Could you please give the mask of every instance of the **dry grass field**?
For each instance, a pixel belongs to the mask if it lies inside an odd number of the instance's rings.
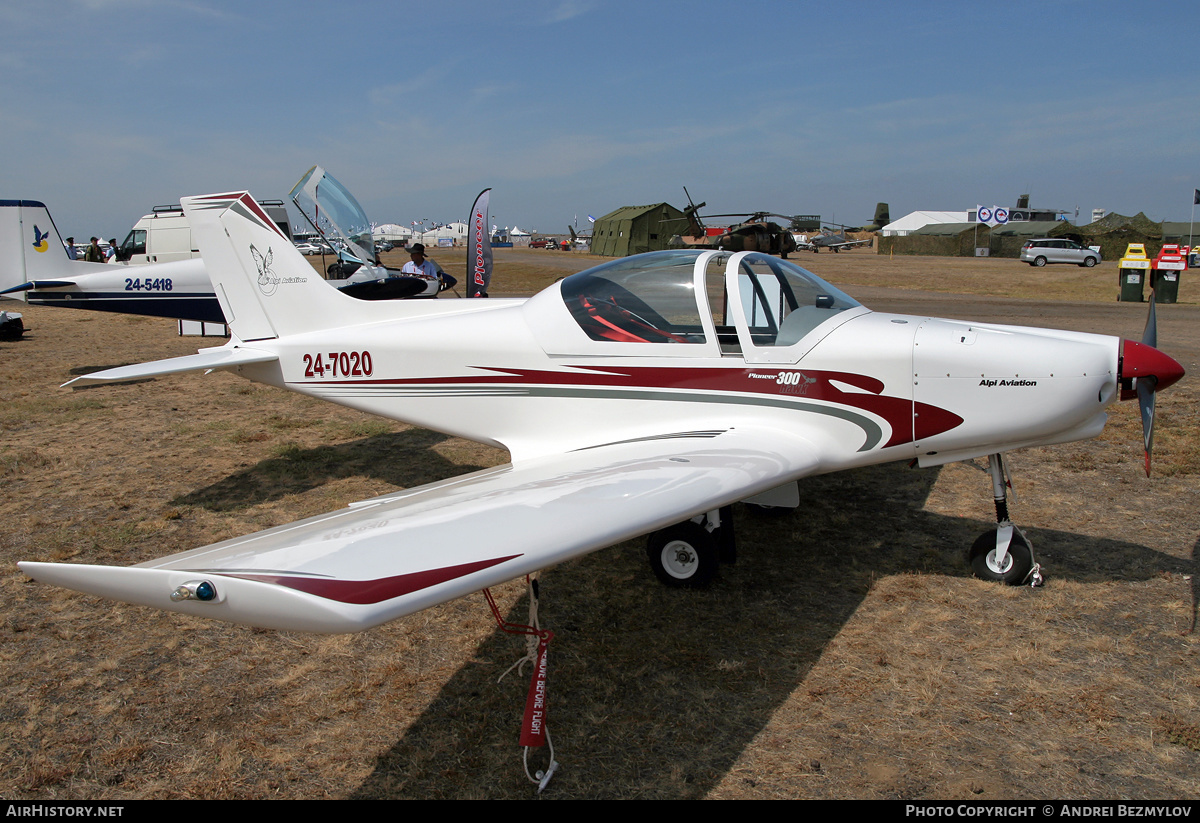
[[[964,551],[994,516],[983,461],[920,471],[892,464],[805,480],[799,510],[770,518],[737,508],[740,558],[706,592],[665,591],[647,569],[641,540],[623,544],[543,572],[542,621],[557,634],[550,650],[550,728],[562,766],[543,798],[1200,798],[1200,684],[1195,573],[1200,534],[1200,282],[1188,272],[1178,304],[1159,309],[1159,344],[1190,372],[1160,400],[1154,478],[1144,478],[1136,407],[1122,403],[1097,441],[1013,453],[1016,520],[1030,535],[1048,578],[1042,589],[1005,588],[970,578]],[[524,652],[520,641],[497,631],[481,595],[459,600],[359,635],[327,637],[254,630],[106,602],[30,582],[14,566],[21,559],[130,564],[337,508],[350,502],[506,461],[505,453],[243,381],[228,374],[192,375],[72,391],[58,385],[87,369],[188,354],[206,341],[175,336],[172,321],[29,307],[25,339],[0,346],[0,796],[11,799],[250,798],[530,798],[516,744],[527,679],[497,677]],[[1116,267],[1032,269],[1016,261],[883,257],[862,250],[794,259],[878,309],[1141,336],[1146,307],[1116,303]],[[572,253],[497,250],[494,295],[526,294],[600,259]],[[495,592],[511,620],[525,621],[524,586],[512,582]],[[452,275],[463,271],[463,251],[431,251]]]

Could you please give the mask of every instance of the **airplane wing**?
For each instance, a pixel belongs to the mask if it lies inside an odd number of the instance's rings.
[[[695,516],[770,489],[819,470],[818,449],[796,435],[740,427],[736,429],[686,432],[605,445],[487,470],[358,503],[338,511],[130,567],[22,562],[20,568],[36,580],[127,602],[265,628],[333,633],[359,631]]]
[[[870,240],[849,240],[847,241],[827,244],[828,248],[838,249],[851,248],[860,245],[865,245],[870,243]]]

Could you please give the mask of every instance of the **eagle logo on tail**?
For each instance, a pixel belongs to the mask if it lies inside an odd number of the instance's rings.
[[[273,260],[273,250],[269,247],[265,257],[252,243],[250,250],[258,272],[257,283],[262,293],[266,296],[274,294],[278,287],[280,279],[273,271],[271,267]]]

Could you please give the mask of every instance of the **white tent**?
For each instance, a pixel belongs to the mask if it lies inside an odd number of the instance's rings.
[[[457,221],[424,232],[414,236],[414,240],[428,246],[446,246],[466,244],[469,227],[466,223]]]
[[[399,241],[404,242],[408,240],[413,234],[411,228],[394,224],[383,224],[375,227],[373,233],[375,240],[387,240],[391,242]]]
[[[881,230],[882,236],[903,236],[931,224],[954,223],[968,223],[968,211],[915,211],[884,226]]]

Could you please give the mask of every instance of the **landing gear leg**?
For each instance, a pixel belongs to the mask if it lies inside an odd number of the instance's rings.
[[[986,532],[978,538],[970,549],[969,558],[974,574],[981,579],[1003,582],[1009,585],[1020,585],[1026,583],[1035,587],[1042,585],[1043,581],[1039,564],[1034,561],[1031,545],[1024,533],[1011,522],[1008,509],[1008,496],[1011,485],[1001,454],[997,453],[989,456],[988,470],[991,477],[996,511],[997,527]]]

